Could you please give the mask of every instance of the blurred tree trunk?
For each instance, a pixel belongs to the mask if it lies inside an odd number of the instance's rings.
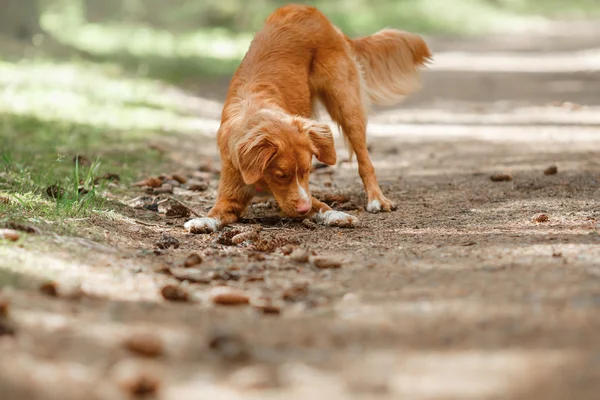
[[[122,11],[123,13],[124,1],[122,0],[84,0],[84,7],[85,17],[87,22],[96,23],[109,22],[120,18]]]
[[[40,25],[40,12],[37,0],[0,0],[0,34],[4,34],[20,40],[29,40],[35,35],[42,32]]]

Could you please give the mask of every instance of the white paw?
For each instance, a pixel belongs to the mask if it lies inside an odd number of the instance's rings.
[[[208,233],[214,232],[218,230],[220,226],[219,220],[214,218],[204,217],[206,218],[198,218],[192,219],[188,221],[184,224],[184,228],[188,230],[191,233],[197,234]]]
[[[380,201],[376,199],[368,203],[366,208],[368,212],[372,213],[376,213],[380,212],[382,207]]]
[[[338,227],[354,227],[358,226],[359,222],[358,218],[346,213],[338,211],[329,210],[324,212],[320,211],[316,214],[315,214],[313,218],[315,222],[322,225]]]

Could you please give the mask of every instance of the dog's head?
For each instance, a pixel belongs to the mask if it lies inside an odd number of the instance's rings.
[[[297,217],[307,214],[312,208],[309,180],[313,154],[321,162],[333,166],[336,162],[336,155],[332,133],[328,125],[304,118],[265,112],[256,115],[247,121],[245,134],[236,144],[235,153],[244,182],[248,185],[263,182],[267,184],[283,212],[290,217]]]

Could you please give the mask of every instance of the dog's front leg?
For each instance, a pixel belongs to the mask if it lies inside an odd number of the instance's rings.
[[[235,179],[225,173],[221,175],[216,203],[207,215],[207,217],[191,219],[183,225],[189,232],[198,234],[215,232],[226,226],[236,222],[244,211],[254,194],[254,190],[250,187],[244,184],[242,179]]]
[[[326,204],[313,197],[312,200],[312,204],[311,217],[316,223],[327,226],[342,227],[353,228],[359,225],[359,219],[349,214],[339,211],[334,210]]]

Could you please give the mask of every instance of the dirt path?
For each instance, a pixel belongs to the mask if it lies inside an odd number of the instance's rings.
[[[263,240],[233,245],[230,235],[188,235],[181,227],[186,218],[164,216],[168,201],[152,212],[152,202],[172,196],[204,214],[214,199],[218,167],[214,137],[220,87],[206,87],[202,94],[214,93],[213,103],[197,100],[204,113],[197,124],[206,129],[204,135],[166,137],[160,146],[172,156],[173,171],[192,179],[208,181],[208,189],[200,194],[177,186],[173,194],[136,200],[147,208],[122,207],[113,219],[99,219],[100,239],[91,232],[78,232],[78,237],[31,238],[21,247],[10,248],[11,259],[0,261],[15,284],[1,293],[8,301],[9,320],[0,329],[15,327],[15,334],[0,337],[0,388],[3,399],[116,399],[147,395],[163,399],[538,399],[595,399],[600,388],[600,95],[600,68],[583,71],[568,66],[531,73],[524,65],[525,61],[538,62],[517,37],[501,41],[501,55],[480,51],[496,42],[435,42],[436,50],[479,49],[477,54],[441,53],[442,62],[425,76],[425,90],[401,108],[380,110],[371,120],[370,140],[374,162],[385,194],[401,205],[395,213],[372,215],[362,210],[365,200],[355,164],[315,170],[312,187],[317,194],[360,218],[363,227],[352,230],[308,227],[297,221],[280,220],[272,202],[256,202],[245,223],[233,227],[242,233],[257,230]],[[243,289],[253,305],[225,306],[213,304],[214,285]],[[307,248],[320,256],[335,256],[343,262],[340,269],[319,269],[288,254],[297,248]],[[579,50],[554,37],[557,49],[547,48],[543,56],[551,62]],[[170,284],[187,293],[187,302],[164,301],[160,290]],[[37,287],[48,278],[57,282],[57,296],[44,295]],[[184,270],[183,261],[194,251],[203,258],[203,263]],[[512,181],[491,182],[491,174],[510,174]],[[597,54],[590,50],[580,56],[592,65]],[[144,196],[144,189],[132,189],[129,199]],[[557,174],[543,174],[549,166],[557,166]],[[513,68],[494,68],[496,59]],[[166,248],[165,234],[177,245]],[[552,39],[540,34],[538,45]]]

